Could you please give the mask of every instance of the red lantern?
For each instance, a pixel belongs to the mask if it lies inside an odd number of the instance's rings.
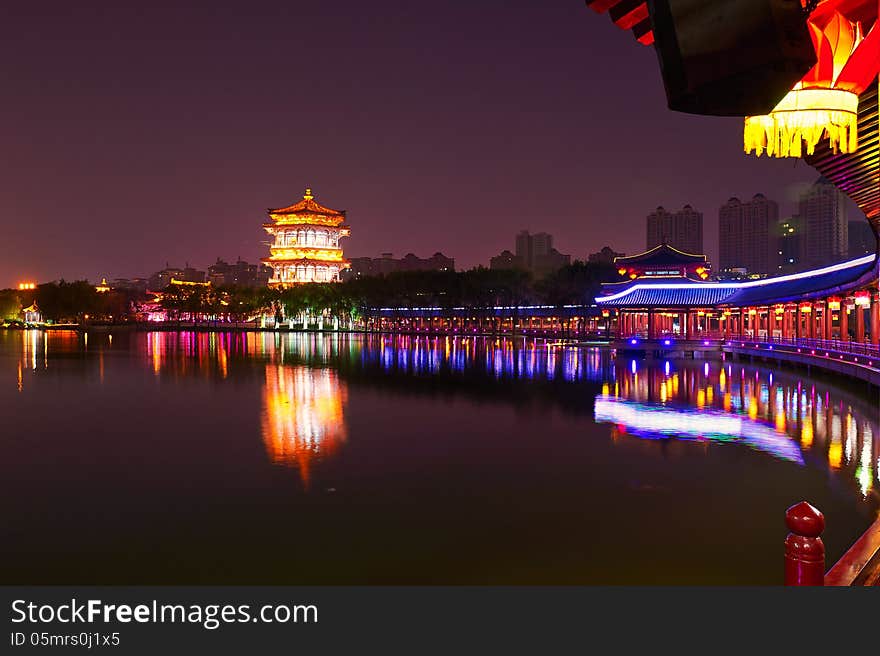
[[[877,23],[877,0],[844,1],[840,0],[821,0],[809,16],[808,23],[818,62],[779,103],[769,115],[745,117],[744,146],[747,153],[754,151],[759,156],[766,150],[768,157],[801,157],[804,144],[807,154],[813,154],[818,141],[826,135],[834,152],[850,153],[856,151],[858,146],[857,123],[858,95],[867,88],[880,69],[880,28]]]

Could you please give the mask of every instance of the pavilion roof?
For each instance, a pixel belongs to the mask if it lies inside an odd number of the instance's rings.
[[[619,256],[614,258],[614,263],[620,265],[661,266],[706,263],[707,259],[705,255],[686,253],[667,244],[663,243],[644,252],[629,256]]]
[[[811,271],[759,280],[740,282],[702,282],[685,279],[655,278],[642,278],[623,284],[603,285],[603,295],[596,298],[596,303],[603,307],[702,307],[764,305],[819,297],[852,289],[865,284],[877,275],[878,261],[873,254],[861,258]]]
[[[336,217],[345,217],[345,211],[332,209],[321,205],[315,201],[311,189],[306,189],[305,193],[302,200],[292,205],[286,207],[274,209],[268,209],[269,214],[295,215],[297,214],[312,215],[317,214]]]
[[[612,22],[621,29],[631,29],[634,36],[638,42],[644,45],[651,45],[654,41],[652,25],[646,0],[586,0],[586,4],[597,13],[603,13],[607,11]]]

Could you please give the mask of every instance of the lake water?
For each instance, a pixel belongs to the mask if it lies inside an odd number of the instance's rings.
[[[521,584],[780,584],[785,507],[805,498],[825,512],[829,567],[878,515],[880,432],[876,392],[829,378],[810,380],[803,372],[717,360],[646,363],[615,359],[609,351],[518,340],[263,333],[26,332],[0,330],[0,503],[2,511],[0,578],[4,583]]]

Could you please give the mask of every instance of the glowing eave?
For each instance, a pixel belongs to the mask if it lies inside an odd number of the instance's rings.
[[[684,256],[696,258],[700,258],[702,262],[706,262],[708,257],[704,254],[696,254],[683,251],[676,248],[668,244],[662,244],[656,246],[641,253],[628,256],[617,256],[613,258],[613,263],[627,264],[627,263],[647,256],[664,248]],[[669,266],[685,266],[683,264]],[[694,262],[691,264],[698,264],[698,262]]]
[[[319,259],[307,258],[292,260],[274,260],[270,258],[264,258],[260,260],[272,268],[273,265],[292,264],[300,265],[301,264],[308,265],[308,264],[325,266],[326,265],[338,265],[340,269],[349,268],[351,267],[351,263],[347,260],[335,261],[328,261]]]
[[[305,259],[326,262],[339,262],[343,261],[343,252],[341,249],[323,248],[299,247],[290,248],[284,247],[278,248],[274,247],[270,249],[271,255],[267,260],[276,262],[301,260]]]
[[[349,227],[344,224],[344,217],[337,217],[311,214],[305,215],[283,215],[269,214],[274,223],[263,225],[270,226],[296,226],[301,225],[305,226],[312,225],[317,225],[331,227]]]
[[[718,283],[714,282],[696,283],[671,283],[651,284],[637,283],[627,289],[612,295],[596,298],[596,303],[606,303],[620,299],[641,289],[661,289],[672,290],[691,289],[695,290],[718,289],[745,289],[770,285],[784,282],[804,279],[866,265],[872,263],[876,256],[872,254],[853,260],[810,271],[753,281]]]

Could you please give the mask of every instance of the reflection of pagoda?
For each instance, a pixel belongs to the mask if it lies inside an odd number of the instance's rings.
[[[274,463],[298,468],[304,485],[308,487],[312,459],[333,454],[346,439],[347,433],[343,411],[347,398],[347,391],[334,370],[280,365],[268,365],[266,369],[266,381],[264,389],[263,439],[269,456]]]
[[[338,282],[340,270],[350,268],[350,263],[343,258],[343,252],[339,245],[340,237],[350,236],[350,229],[345,223],[345,211],[334,210],[320,205],[315,201],[310,189],[306,189],[303,200],[289,207],[267,210],[272,222],[264,224],[265,230],[275,238],[270,247],[270,257],[262,259],[274,272],[269,285],[280,286],[310,282]]]

